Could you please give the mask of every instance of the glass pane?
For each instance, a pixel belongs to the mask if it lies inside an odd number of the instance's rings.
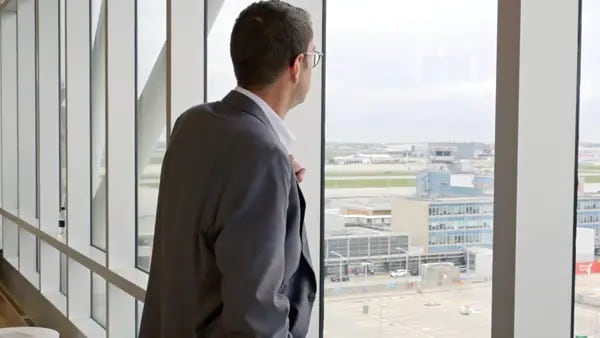
[[[576,224],[575,307],[575,334],[584,337],[593,337],[600,336],[600,296],[597,291],[600,286],[600,193],[600,140],[598,127],[600,123],[600,68],[598,62],[600,58],[600,46],[597,42],[600,38],[600,23],[597,19],[600,15],[600,2],[591,0],[584,0],[582,11],[582,28],[581,69],[579,139],[578,159],[579,165],[578,175],[579,179]]]
[[[67,296],[68,291],[67,282],[67,256],[61,252],[60,256],[59,267],[60,270],[59,275],[59,290],[63,295]]]
[[[442,0],[408,1],[375,0],[365,7],[361,0],[332,0],[327,2],[326,138],[325,191],[325,308],[324,337],[491,337],[491,287],[492,265],[494,133],[497,1],[463,0],[449,2]]]
[[[236,19],[240,12],[252,2],[251,0],[228,0],[221,4],[217,1],[208,2],[208,13],[218,13],[213,25],[209,28],[207,39],[207,101],[211,102],[222,99],[229,91],[235,88],[236,82],[231,59],[229,47],[231,33]],[[219,8],[213,8],[216,6],[222,6]]]
[[[91,281],[92,285],[91,313],[91,317],[101,326],[106,329],[107,310],[106,301],[106,295],[107,287],[106,280],[92,272],[92,277]]]
[[[144,304],[143,302],[137,301],[136,302],[136,336],[140,334],[139,333],[141,322]]]
[[[106,142],[105,138],[106,134],[106,45],[105,4],[104,0],[91,0],[91,33],[90,37],[91,55],[91,129],[92,141],[91,145],[92,167],[92,226],[91,239],[92,245],[102,250],[106,250],[106,181],[105,170]]]
[[[40,273],[41,255],[40,238],[38,237],[36,237],[36,242],[35,249],[36,253],[35,258],[35,272],[39,274]]]
[[[138,196],[137,203],[137,265],[141,270],[149,271],[155,221],[156,208],[162,159],[166,148],[166,83],[165,52],[166,30],[166,2],[161,0],[137,0],[137,7],[137,91],[138,99],[136,119],[138,184],[137,189]]]

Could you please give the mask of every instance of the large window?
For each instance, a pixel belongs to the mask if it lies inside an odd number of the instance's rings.
[[[289,0],[312,13],[316,49],[326,52],[321,68],[314,68],[312,88],[305,102],[285,117],[297,140],[290,151],[307,170],[301,186],[307,201],[306,230],[320,286],[308,337],[378,337],[489,337],[494,322],[494,337],[600,337],[600,137],[596,127],[600,121],[600,47],[599,0],[527,1],[468,0],[361,0]],[[20,274],[85,335],[92,337],[134,337],[139,328],[152,250],[161,165],[175,119],[191,105],[220,99],[236,86],[229,53],[229,40],[235,18],[252,0],[7,0],[0,7],[0,213],[4,274]],[[578,173],[574,173],[578,24],[581,18],[582,28]],[[573,201],[573,173],[578,175],[577,200]],[[575,257],[570,239],[577,230]],[[56,231],[56,224],[66,224],[66,232]],[[579,19],[579,2],[584,6]]]
[[[377,0],[365,6],[363,1],[333,0],[327,2],[327,64],[325,176],[325,240],[330,244],[324,254],[325,337],[489,337],[491,312],[492,228],[472,227],[483,223],[492,224],[494,216],[471,208],[491,201],[493,196],[495,79],[497,2],[476,0],[446,1],[395,1]],[[372,236],[384,234],[407,239],[390,245]],[[351,238],[340,247],[339,233],[342,229]],[[375,222],[377,218],[386,217],[392,222]]]
[[[164,1],[156,0],[137,0],[137,103],[136,120],[137,174],[137,267],[148,272],[150,264],[157,204],[161,166],[166,147],[167,129],[166,98],[166,5]]]
[[[582,14],[582,26],[580,102],[579,138],[578,159],[579,163],[578,180],[578,197],[576,211],[577,215],[575,225],[576,232],[575,275],[575,335],[592,337],[600,335],[600,296],[597,291],[600,286],[600,222],[600,140],[598,127],[600,123],[600,66],[597,62],[600,58],[600,47],[597,42],[600,37],[600,24],[597,19],[600,14],[600,2],[592,0],[584,0]]]

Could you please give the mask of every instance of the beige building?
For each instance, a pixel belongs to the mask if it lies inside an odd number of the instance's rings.
[[[412,246],[423,248],[425,252],[435,253],[460,251],[472,246],[492,248],[493,218],[493,199],[488,197],[462,197],[460,198],[450,198],[430,199],[408,198],[398,199],[392,202],[391,230],[396,232],[405,233],[410,236]]]
[[[429,238],[429,233],[428,229],[429,217],[428,213],[430,202],[426,200],[410,199],[399,199],[393,202],[392,201],[391,224],[392,231],[410,234],[411,246],[421,247],[427,250]]]

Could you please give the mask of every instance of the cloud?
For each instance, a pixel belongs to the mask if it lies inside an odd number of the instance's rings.
[[[371,0],[366,7],[364,0],[327,0],[327,99],[326,114],[328,139],[342,141],[418,141],[471,140],[494,141],[494,128],[496,54],[497,0]],[[581,136],[583,140],[600,141],[600,54],[600,44],[595,43],[600,37],[600,5],[598,1],[584,1],[581,95]],[[216,99],[225,94],[235,83],[228,52],[229,36],[235,17],[250,1],[226,0],[209,36],[209,99]]]

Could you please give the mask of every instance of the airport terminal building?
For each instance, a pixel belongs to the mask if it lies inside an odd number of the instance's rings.
[[[326,233],[324,246],[326,273],[328,275],[334,275],[339,274],[340,266],[342,267],[343,275],[364,273],[364,266],[367,265],[369,270],[376,273],[388,271],[393,268],[399,268],[401,259],[404,262],[409,249],[409,235],[392,232],[384,232],[362,228],[346,228],[348,229],[337,230]]]
[[[409,198],[399,199],[393,202],[391,227],[392,231],[410,234],[411,245],[423,247],[426,252],[443,252],[463,250],[468,247],[481,247],[488,248],[492,247],[494,219],[493,214],[493,197],[453,197],[432,199],[420,198]],[[597,257],[600,250],[600,194],[580,194],[577,203],[577,227],[595,230],[595,246]]]

